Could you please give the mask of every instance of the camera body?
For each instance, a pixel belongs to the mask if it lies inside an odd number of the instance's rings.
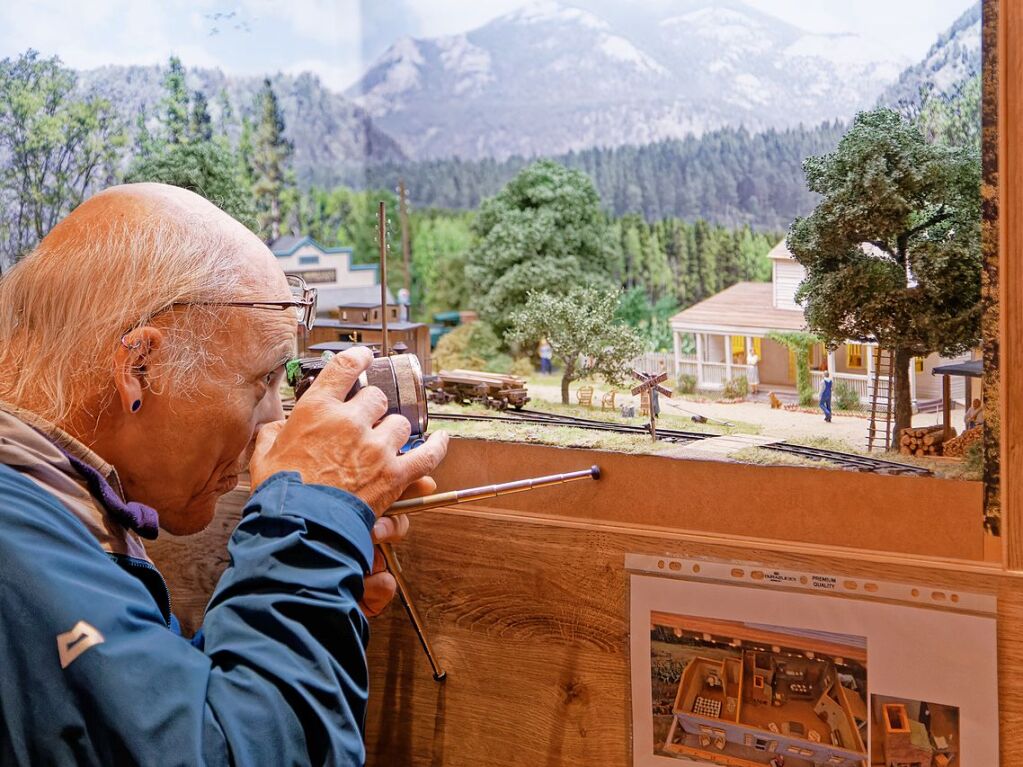
[[[360,376],[344,400],[349,400],[365,386],[375,386],[384,392],[388,402],[387,415],[395,414],[404,417],[410,424],[412,434],[402,453],[423,443],[428,426],[428,413],[426,392],[421,366],[416,355],[406,353],[383,357],[376,357],[368,368]],[[328,351],[319,357],[303,358],[288,366],[288,381],[295,391],[296,401],[301,397],[335,354]]]

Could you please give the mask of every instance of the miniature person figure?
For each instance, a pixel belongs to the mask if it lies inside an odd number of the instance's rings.
[[[965,414],[965,420],[967,431],[983,424],[983,412],[980,399],[975,398],[972,402],[972,406],[968,408]]]
[[[541,342],[539,349],[539,353],[541,365],[541,373],[545,375],[550,375],[552,372],[552,364],[553,350],[545,338]]]
[[[833,381],[829,370],[825,370],[819,401],[819,405],[825,416],[825,422],[831,422],[832,418],[832,409],[831,409]]]
[[[756,352],[752,351],[747,359],[748,371],[748,381],[750,393],[757,394],[759,387],[759,370],[758,366],[760,359]]]
[[[785,757],[782,755],[776,755],[771,759],[769,763],[769,767],[784,767],[785,763]]]

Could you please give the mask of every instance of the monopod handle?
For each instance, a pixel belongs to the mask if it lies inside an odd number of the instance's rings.
[[[528,491],[540,488],[588,479],[600,479],[600,469],[596,464],[588,469],[560,474],[551,475],[434,494],[396,502],[384,512],[384,516],[393,516],[398,514],[413,513],[503,495]]]

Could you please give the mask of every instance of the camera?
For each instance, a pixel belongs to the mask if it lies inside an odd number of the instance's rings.
[[[421,365],[415,355],[406,353],[374,358],[370,366],[359,377],[344,400],[349,400],[365,386],[376,386],[386,395],[388,403],[387,415],[396,414],[405,418],[411,426],[411,436],[402,453],[424,442],[428,424],[428,413],[426,393]],[[316,377],[334,356],[334,352],[326,351],[319,357],[301,358],[287,365],[288,382],[295,391],[296,402],[305,393]]]

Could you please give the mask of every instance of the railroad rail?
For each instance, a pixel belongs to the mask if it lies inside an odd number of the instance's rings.
[[[650,436],[646,427],[523,409],[519,411],[510,411],[505,415],[496,415],[431,412],[430,419],[467,422],[500,422],[558,426],[643,436]],[[762,448],[807,459],[832,463],[844,469],[865,472],[894,475],[930,476],[934,473],[926,468],[868,456],[783,442],[761,445]],[[685,444],[718,436],[708,433],[658,428],[659,440],[676,444]]]

